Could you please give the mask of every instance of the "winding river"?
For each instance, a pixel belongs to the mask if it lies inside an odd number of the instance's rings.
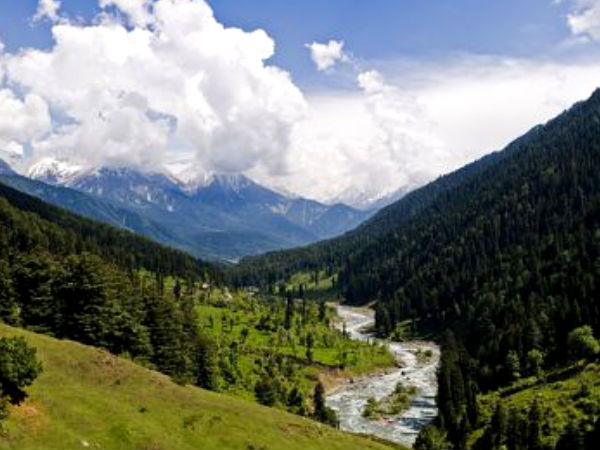
[[[437,390],[436,371],[440,356],[439,347],[432,342],[416,342],[401,343],[389,342],[388,346],[398,361],[401,368],[396,368],[383,374],[367,376],[342,385],[329,394],[326,399],[326,404],[337,412],[341,429],[352,432],[370,434],[405,445],[412,446],[421,428],[432,420],[438,414],[435,399]],[[395,417],[375,421],[363,418],[362,414],[368,399],[373,397],[379,400],[391,394],[399,381],[406,386],[416,386],[420,392],[412,401],[409,409]],[[346,330],[353,339],[364,341],[375,339],[372,335],[363,330],[374,324],[374,314],[372,310],[338,306],[338,314],[346,325]],[[424,360],[415,356],[419,350],[423,351],[431,350],[433,356]]]

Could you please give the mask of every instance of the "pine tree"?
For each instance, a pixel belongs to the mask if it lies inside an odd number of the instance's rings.
[[[218,389],[218,357],[216,345],[210,337],[200,332],[196,337],[194,348],[194,356],[193,360],[195,365],[195,374],[196,384],[202,388],[214,391]]]
[[[15,292],[13,286],[12,278],[9,266],[7,262],[1,259],[0,260],[0,320],[11,325],[19,325],[19,315]]]
[[[286,303],[284,323],[284,327],[286,330],[290,330],[292,325],[294,310],[293,300],[291,291],[287,291]]]
[[[561,435],[554,450],[586,450],[585,445],[585,431],[573,423],[569,423]]]
[[[325,399],[325,390],[323,384],[319,381],[314,390],[313,398],[314,410],[313,414],[316,420],[334,427],[337,427],[338,425],[337,417],[335,411],[330,408],[326,406]]]
[[[542,415],[540,403],[536,398],[533,402],[528,415],[527,446],[528,450],[543,450],[542,439],[541,441],[542,433]]]

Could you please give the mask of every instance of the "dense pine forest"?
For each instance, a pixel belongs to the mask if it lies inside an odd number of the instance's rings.
[[[246,260],[235,275],[235,282],[267,285],[298,270],[326,268],[338,275],[337,287],[350,304],[363,304],[377,299],[377,328],[383,335],[392,335],[398,326],[408,320],[421,332],[437,334],[443,347],[438,400],[440,409],[436,432],[428,428],[427,434],[444,436],[451,444],[434,444],[435,439],[423,440],[420,448],[465,447],[472,432],[486,425],[478,409],[477,396],[513,383],[520,377],[533,374],[535,365],[552,371],[582,357],[595,358],[596,351],[574,352],[573,332],[594,348],[595,337],[600,331],[600,312],[597,302],[600,289],[600,104],[600,91],[596,91],[589,100],[578,104],[544,126],[537,127],[505,149],[434,182],[379,213],[370,222],[342,238],[295,251],[278,253]],[[551,448],[557,443],[529,436],[529,443],[505,443],[483,448]],[[565,433],[582,435],[593,428],[594,412],[587,414],[587,422],[572,423]],[[540,413],[534,405],[515,419],[527,428]],[[488,432],[480,439],[490,439]]]

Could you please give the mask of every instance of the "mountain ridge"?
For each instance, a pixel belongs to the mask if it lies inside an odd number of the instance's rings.
[[[26,178],[6,169],[0,173],[6,183],[16,188],[86,216],[138,232],[166,244],[189,252],[195,256],[213,260],[235,261],[246,255],[303,245],[339,234],[353,228],[371,215],[371,211],[360,211],[345,205],[326,205],[313,200],[286,196],[261,185],[243,175],[215,174],[184,181],[168,173],[157,171],[146,171],[125,167],[100,167],[87,168],[51,158],[44,158],[25,171]]]

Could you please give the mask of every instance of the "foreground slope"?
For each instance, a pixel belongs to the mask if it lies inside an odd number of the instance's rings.
[[[33,449],[71,449],[84,448],[107,449],[279,449],[386,449],[386,445],[361,437],[343,433],[309,420],[230,397],[176,384],[165,376],[99,350],[69,341],[61,341],[0,324],[0,336],[24,336],[29,344],[37,348],[39,358],[44,366],[44,372],[29,390],[30,396],[21,406],[15,407],[5,425],[7,433],[0,437],[0,448]]]

